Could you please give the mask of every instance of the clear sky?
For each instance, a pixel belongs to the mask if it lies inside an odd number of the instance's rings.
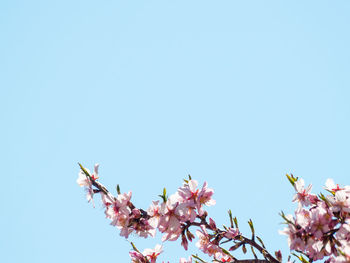
[[[320,191],[326,179],[331,178],[342,184],[349,184],[350,80],[350,1],[180,1],[157,0],[143,1],[92,0],[76,1],[29,1],[1,0],[0,5],[0,19],[1,157],[1,173],[0,262],[71,263],[128,262],[130,246],[106,220],[99,202],[94,210],[86,201],[83,190],[76,184],[79,161],[91,169],[96,161],[100,163],[101,182],[112,189],[119,183],[122,191],[132,190],[134,203],[146,209],[165,186],[172,194],[189,173],[202,184],[206,180],[215,191],[216,206],[208,210],[219,225],[228,223],[227,210],[231,209],[238,218],[243,232],[249,234],[246,222],[251,217],[255,223],[256,230],[271,251],[281,249],[284,254],[288,253],[286,238],[277,233],[281,226],[280,209],[291,213],[295,207],[291,202],[293,190],[283,175],[289,171],[313,184],[316,193]],[[179,241],[174,244],[166,243],[164,257],[174,262],[191,253],[181,250]],[[159,240],[132,239],[140,250],[154,246]]]

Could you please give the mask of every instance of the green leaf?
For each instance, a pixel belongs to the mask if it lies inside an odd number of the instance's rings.
[[[228,212],[230,220],[231,228],[233,228],[233,222],[232,211],[230,210],[228,210]]]
[[[140,252],[136,247],[133,242],[130,242],[131,246],[132,246],[133,250],[140,253]]]
[[[203,263],[207,263],[207,262],[200,258],[196,255],[192,255],[193,258],[197,259],[201,262]]]
[[[265,247],[265,246],[262,240],[259,236],[256,236],[256,237],[261,244],[264,249]]]
[[[248,222],[248,223],[252,233],[252,239],[254,242],[255,236],[255,232],[252,220],[250,218]]]
[[[280,212],[282,213],[278,214],[285,220],[287,224],[291,224],[294,225],[294,223],[288,219],[285,215],[283,211]]]
[[[299,178],[295,178],[292,173],[291,175],[287,174],[286,174],[286,176],[289,181],[293,186],[294,188],[295,183],[298,179]]]
[[[294,253],[291,254],[293,255],[299,259],[302,263],[310,263],[310,261],[306,260],[302,255],[298,255]]]
[[[91,176],[90,175],[84,167],[79,163],[77,164],[81,167],[80,168],[84,173],[87,177],[89,177],[90,180],[91,178]]]
[[[319,196],[320,199],[325,202],[328,206],[332,206],[327,199],[326,196],[325,197],[323,193],[320,193]],[[335,192],[330,192],[334,195],[335,195]]]
[[[166,202],[167,201],[166,188],[163,188],[163,192],[162,195],[157,195],[162,198],[163,202]]]
[[[231,258],[232,256],[226,249],[222,248],[221,248],[224,254],[229,255]]]
[[[251,250],[253,254],[255,259],[259,259],[258,258],[255,252],[253,247],[251,245]]]
[[[233,218],[234,222],[234,223],[237,229],[239,228],[238,225],[238,221],[236,217]]]

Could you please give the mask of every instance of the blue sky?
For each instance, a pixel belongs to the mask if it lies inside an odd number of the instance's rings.
[[[291,202],[293,192],[284,175],[291,172],[313,184],[315,192],[319,192],[328,177],[342,184],[349,184],[350,110],[349,74],[350,70],[349,1],[343,1],[114,1],[25,1],[5,0],[0,2],[0,84],[2,101],[0,105],[2,178],[0,230],[1,262],[128,262],[130,246],[107,221],[99,204],[94,210],[85,200],[83,190],[76,185],[79,161],[91,169],[96,161],[100,163],[101,182],[113,190],[118,182],[124,192],[132,189],[134,204],[146,208],[165,186],[172,194],[189,173],[200,182],[207,181],[215,191],[216,206],[207,210],[219,225],[228,223],[227,210],[231,209],[238,218],[243,232],[248,233],[247,220],[252,217],[257,231],[271,251],[281,249],[284,254],[288,253],[286,238],[277,234],[281,226],[280,209],[291,213],[295,207]],[[177,263],[180,256],[187,256],[191,253],[183,251],[177,243],[165,243],[164,258]],[[131,238],[140,249],[154,246],[160,239],[146,240]]]

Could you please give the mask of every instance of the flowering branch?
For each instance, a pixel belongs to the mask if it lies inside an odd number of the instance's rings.
[[[202,252],[213,258],[213,262],[259,263],[268,262],[277,263],[282,262],[282,255],[280,251],[275,251],[275,257],[269,253],[260,237],[256,236],[252,220],[247,221],[252,233],[251,238],[243,236],[238,227],[237,219],[229,210],[230,227],[217,228],[215,221],[211,218],[208,219],[208,213],[204,210],[204,206],[210,206],[216,204],[212,198],[214,191],[208,187],[205,181],[201,189],[197,188],[198,182],[189,177],[174,195],[168,196],[165,188],[160,196],[163,202],[153,201],[150,207],[146,210],[136,208],[131,201],[131,192],[122,194],[117,185],[117,196],[113,196],[98,180],[98,170],[99,164],[95,165],[93,174],[79,163],[80,170],[77,182],[80,186],[84,186],[87,193],[87,200],[93,202],[94,194],[100,194],[106,217],[111,220],[111,225],[115,226],[120,229],[120,235],[126,238],[133,232],[142,237],[146,238],[150,236],[154,237],[157,230],[163,234],[162,241],[174,241],[181,237],[181,244],[186,251],[188,247],[188,241],[192,242],[195,237],[191,231],[191,227],[197,227],[196,234],[198,238],[196,245]],[[287,235],[290,248],[299,254],[291,253],[303,263],[308,263],[328,257],[325,263],[341,263],[350,262],[350,186],[340,187],[330,179],[326,181],[326,189],[331,195],[325,196],[321,194],[317,196],[310,193],[312,186],[304,187],[304,181],[291,175],[286,176],[296,191],[294,201],[299,205],[294,217],[280,213],[287,226],[281,233]],[[157,258],[162,251],[162,246],[158,245],[153,249],[146,249],[141,253],[132,242],[133,251],[129,253],[132,263],[155,263]],[[240,247],[245,254],[249,246],[255,259],[240,260],[231,255],[230,251],[234,251]],[[192,255],[189,259],[181,258],[179,263],[192,263],[192,258],[197,262],[207,263],[196,255]],[[222,246],[232,241],[233,245],[227,250]],[[255,249],[265,258],[258,260]],[[290,262],[290,255],[287,261]]]
[[[195,226],[201,229],[196,232],[199,239],[197,246],[205,253],[213,257],[216,262],[240,262],[220,245],[230,242],[239,242],[237,246],[232,246],[229,250],[234,250],[241,246],[246,250],[245,245],[249,245],[255,248],[266,258],[257,262],[271,262],[278,263],[279,261],[258,244],[252,239],[245,237],[239,232],[238,227],[233,228],[233,222],[230,228],[221,229],[217,228],[215,222],[210,218],[208,224],[207,219],[207,212],[203,210],[203,204],[212,205],[216,202],[211,198],[214,190],[207,188],[206,182],[201,190],[197,189],[197,182],[191,179],[185,181],[184,186],[180,188],[177,194],[167,197],[165,188],[162,195],[163,203],[159,205],[158,201],[154,201],[152,206],[147,211],[135,208],[131,201],[131,192],[128,194],[120,194],[119,186],[117,189],[119,195],[115,198],[107,189],[107,188],[97,181],[98,177],[98,165],[96,165],[93,174],[79,163],[80,169],[79,177],[77,181],[79,185],[85,186],[87,193],[87,198],[89,201],[93,200],[93,195],[99,193],[101,196],[103,204],[106,208],[106,217],[112,220],[111,224],[116,226],[121,229],[121,235],[127,237],[133,230],[142,237],[154,236],[156,227],[161,232],[166,234],[163,237],[163,241],[169,240],[174,242],[180,235],[182,240],[181,245],[187,250],[188,246],[188,242],[193,240],[194,236],[190,231],[190,226]],[[141,258],[145,255],[134,249],[130,254],[133,260],[138,257]],[[256,262],[257,258],[255,254],[256,259],[243,262]],[[207,229],[214,232],[208,235]],[[161,248],[157,248],[159,253],[160,255]],[[146,255],[145,262],[149,260]],[[152,254],[148,257],[156,257]]]

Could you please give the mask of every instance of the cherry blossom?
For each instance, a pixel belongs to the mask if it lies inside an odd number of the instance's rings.
[[[238,229],[228,228],[228,229],[224,236],[229,239],[235,239],[239,234],[240,236],[240,233]]]
[[[333,212],[338,212],[349,213],[350,211],[350,203],[349,194],[344,190],[337,190],[334,195],[335,196],[327,196],[327,200],[328,200],[332,207],[333,208],[331,208]]]
[[[94,180],[98,179],[98,170],[99,164],[95,164],[94,173],[95,174],[91,174],[91,179],[81,170],[80,171],[78,175],[77,183],[82,187],[84,187],[86,194],[86,198],[88,202],[92,202],[92,203],[94,207],[94,203],[93,198],[94,192],[92,188],[92,184],[91,180]],[[90,172],[87,168],[86,170],[90,175]]]
[[[147,263],[147,259],[146,258],[142,253],[135,251],[131,251],[130,253],[129,251],[129,255],[131,259],[131,262],[133,263]]]
[[[155,263],[157,258],[163,250],[162,251],[162,246],[158,244],[157,244],[154,249],[145,249],[142,254],[151,262],[149,263]]]
[[[201,225],[201,229],[196,231],[196,233],[199,239],[196,245],[201,251],[210,256],[215,255],[220,255],[222,252],[219,246],[216,244],[210,241],[210,237],[205,227]]]
[[[189,257],[188,260],[185,258],[181,258],[179,263],[192,263],[192,257]]]
[[[311,204],[310,197],[310,195],[309,194],[312,188],[312,187],[311,183],[305,190],[304,185],[304,181],[303,179],[299,179],[295,184],[294,186],[297,193],[295,195],[293,201],[296,202],[296,201],[300,203],[303,206],[307,206]]]
[[[341,187],[331,179],[326,180],[325,189],[332,194],[325,196],[321,194],[318,198],[314,198],[312,202],[308,202],[310,194],[311,186],[304,190],[304,181],[301,179],[296,179],[294,186],[297,192],[295,200],[299,202],[299,206],[295,213],[295,218],[291,215],[286,216],[282,215],[287,223],[287,228],[280,232],[288,236],[288,243],[291,250],[301,252],[308,257],[311,261],[322,260],[326,258],[325,262],[350,262],[347,252],[350,245],[350,229],[349,225],[350,219],[350,197],[349,186]],[[308,208],[304,208],[310,205]]]

